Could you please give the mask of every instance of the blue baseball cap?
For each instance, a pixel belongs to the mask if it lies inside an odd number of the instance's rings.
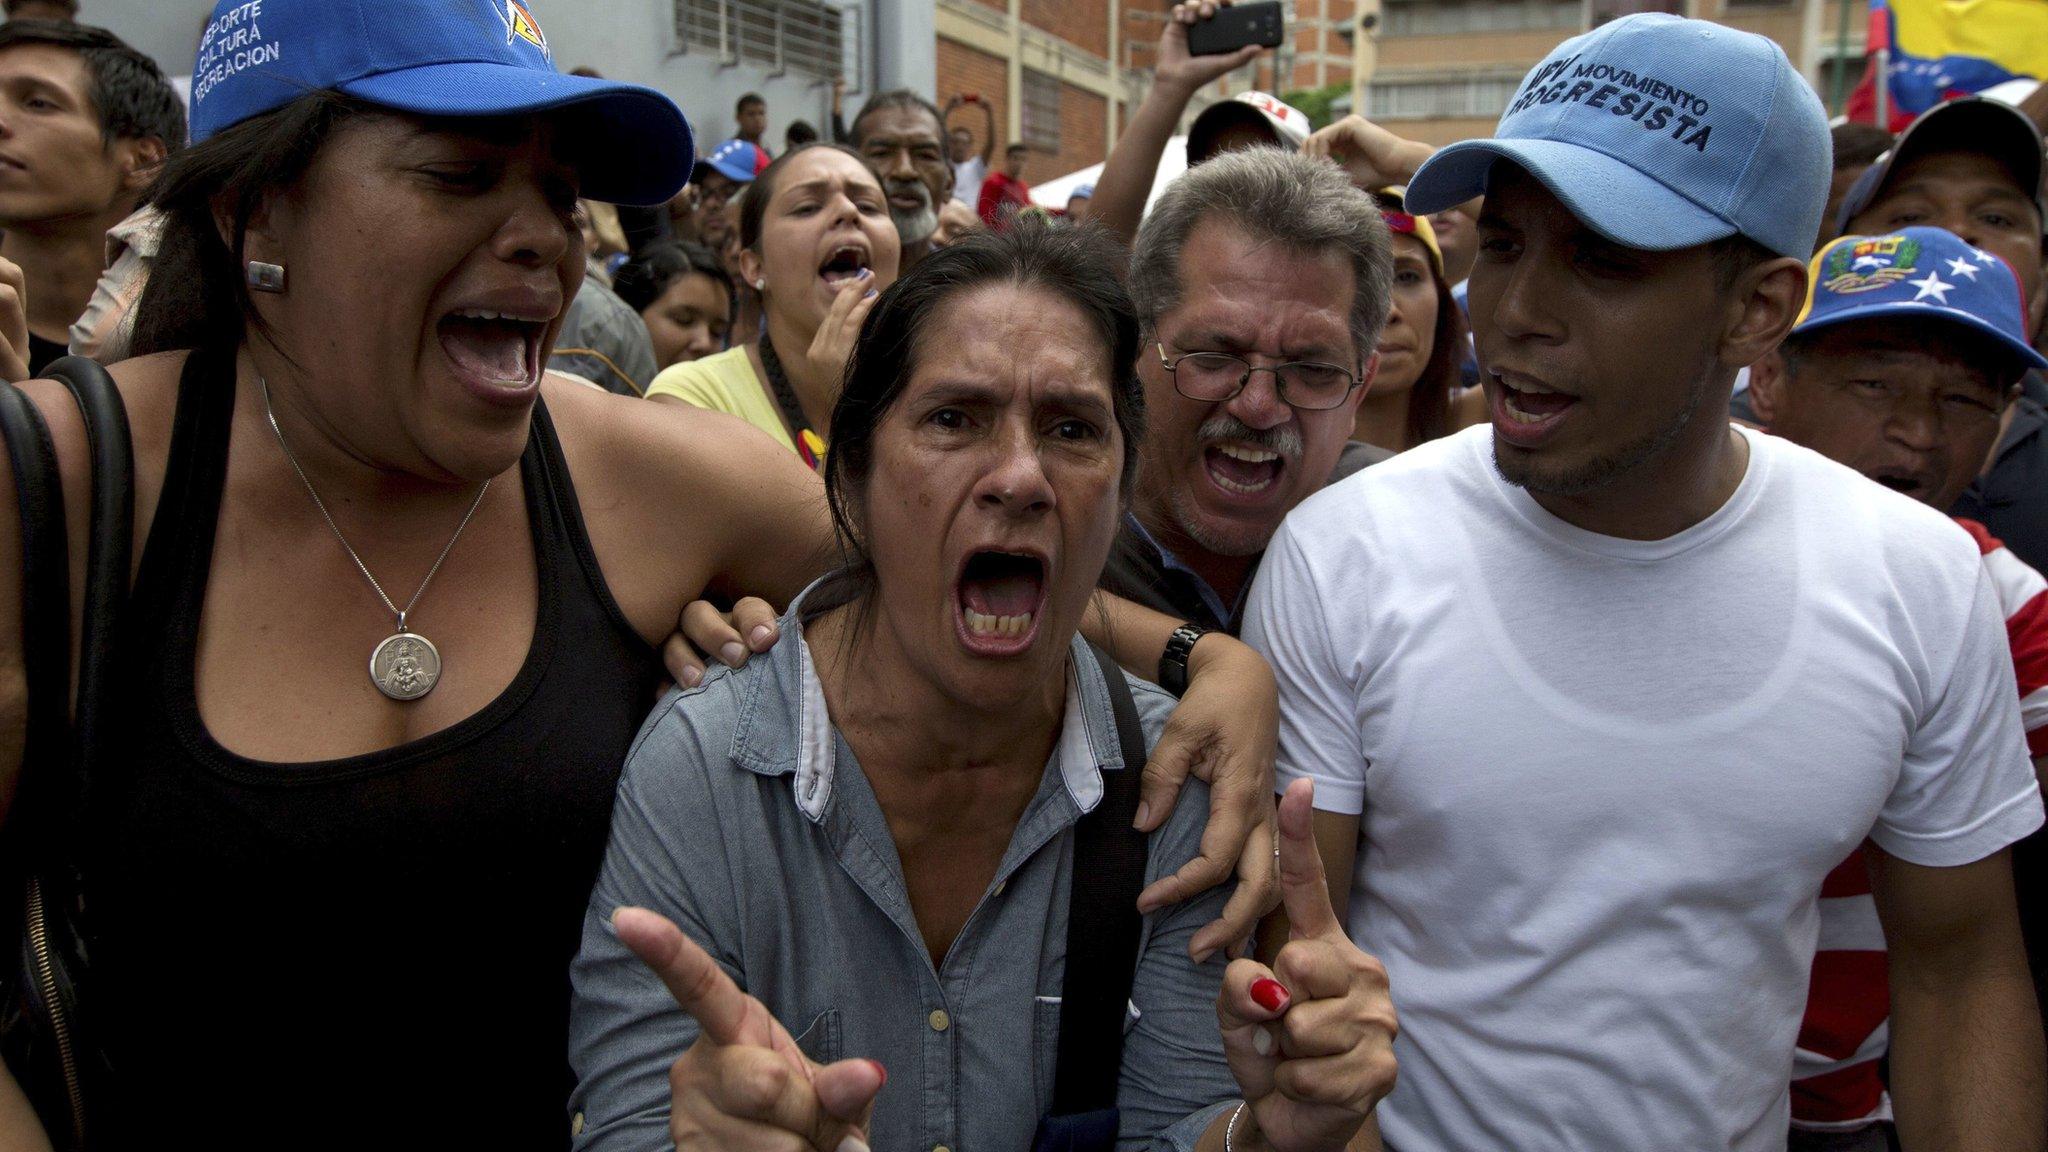
[[[768,155],[752,143],[733,137],[721,143],[708,155],[699,161],[692,179],[701,178],[707,167],[738,183],[750,183],[769,165]]]
[[[1431,156],[1408,183],[1409,210],[1429,214],[1483,195],[1495,160],[1508,160],[1529,172],[1585,224],[1616,243],[1643,250],[1674,250],[1742,234],[1777,254],[1805,259],[1812,252],[1831,183],[1831,140],[1821,100],[1770,39],[1715,24],[1662,14],[1638,14],[1619,19],[1563,43],[1527,75],[1492,138],[1457,142]]]
[[[2023,298],[2018,274],[2000,257],[1976,248],[1942,228],[1918,226],[1879,236],[1845,236],[1830,243],[1812,258],[1806,302],[1791,334],[1797,336],[1849,321],[1914,316],[1943,320],[1975,331],[2028,367],[2048,370],[2048,361],[2028,343]]]
[[[573,107],[584,116],[576,133],[586,197],[623,204],[662,204],[680,190],[690,174],[694,155],[689,123],[672,100],[651,88],[558,73],[539,23],[526,0],[219,0],[202,36],[193,74],[191,129],[195,142],[326,88],[372,104],[416,115],[455,117],[513,116]]]

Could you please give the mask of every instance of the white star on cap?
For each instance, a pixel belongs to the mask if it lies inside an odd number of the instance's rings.
[[[1961,258],[1954,258],[1947,262],[1951,270],[1951,274],[1966,278],[1974,282],[1975,277],[1981,268]]]
[[[1946,304],[1945,293],[1956,286],[1942,281],[1935,272],[1930,272],[1923,280],[1910,280],[1906,282],[1920,290],[1914,298],[1915,302],[1933,296],[1938,303]]]

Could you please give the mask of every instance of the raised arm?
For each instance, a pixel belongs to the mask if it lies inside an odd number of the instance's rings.
[[[1891,1092],[1895,1100],[1901,1144],[1907,1152],[2039,1151],[2048,1147],[2048,1063],[2044,1063],[2041,1020],[2020,935],[2008,851],[1957,868],[1924,867],[1890,856],[1873,846],[1870,854],[1873,888],[1889,951],[1892,1016]]]
[[[1311,135],[1303,144],[1303,154],[1331,160],[1343,168],[1356,186],[1369,190],[1408,183],[1419,168],[1435,151],[1431,146],[1401,137],[1381,126],[1355,114],[1345,117]]]
[[[1265,49],[1251,45],[1233,54],[1196,57],[1188,54],[1187,27],[1212,16],[1229,0],[1201,0],[1176,4],[1161,33],[1152,85],[1118,139],[1097,180],[1089,216],[1128,244],[1134,239],[1164,151],[1192,97],[1201,87],[1256,59]]]

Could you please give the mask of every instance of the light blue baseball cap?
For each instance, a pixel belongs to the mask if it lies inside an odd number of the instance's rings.
[[[1661,14],[1638,14],[1619,19],[1563,43],[1527,75],[1492,138],[1459,142],[1437,151],[1407,185],[1409,210],[1431,213],[1485,194],[1494,162],[1504,159],[1525,169],[1585,224],[1616,243],[1648,251],[1686,248],[1740,234],[1781,255],[1806,259],[1816,240],[1831,181],[1831,141],[1822,102],[1776,44],[1766,38],[1712,23]]]
[[[192,85],[191,128],[195,143],[324,88],[395,111],[437,117],[503,117],[574,108],[579,117],[574,136],[585,197],[622,204],[657,204],[670,200],[689,178],[694,158],[692,135],[683,113],[668,96],[647,87],[559,73],[531,0],[218,0],[198,48]]]

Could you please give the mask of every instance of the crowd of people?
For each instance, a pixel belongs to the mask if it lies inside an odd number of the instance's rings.
[[[1095,182],[1042,211],[985,101],[884,91],[769,143],[769,106],[749,93],[715,145],[661,92],[557,67],[531,8],[508,0],[268,0],[260,52],[197,73],[188,102],[149,59],[55,0],[14,0],[0,33],[0,552],[0,622],[0,916],[17,961],[0,991],[0,1148],[126,1148],[200,1132],[210,1146],[897,1150],[1673,1148],[2047,1152],[2048,790],[2048,100],[1951,99],[1898,134],[1840,124],[1770,40],[1678,16],[1630,15],[1563,42],[1528,75],[1491,137],[1434,148],[1355,115],[1325,126],[1257,91],[1209,104],[1187,126],[1188,170],[1152,198],[1161,157],[1197,94],[1262,51],[1192,55],[1187,34],[1224,0],[1174,5],[1151,82]],[[247,40],[253,4],[219,0],[199,60]]]

